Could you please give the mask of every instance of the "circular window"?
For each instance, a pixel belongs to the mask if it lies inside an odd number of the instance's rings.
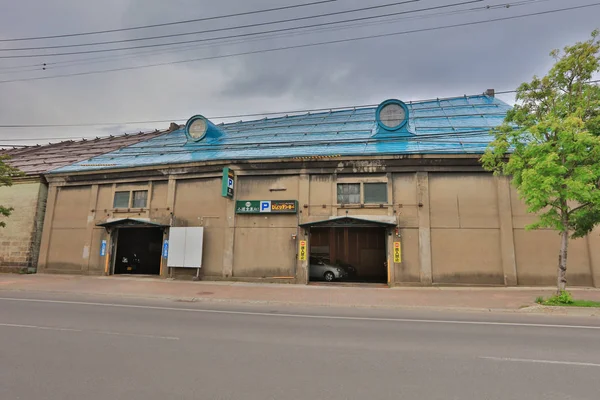
[[[378,108],[376,117],[379,124],[382,128],[389,130],[395,130],[399,129],[405,125],[407,120],[408,112],[406,105],[398,100],[388,100],[380,105]]]
[[[186,128],[186,132],[190,139],[195,140],[193,141],[198,141],[202,139],[206,133],[208,126],[206,119],[202,117],[192,117],[188,122]]]

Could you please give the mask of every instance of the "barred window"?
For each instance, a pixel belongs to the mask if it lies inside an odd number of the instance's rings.
[[[359,204],[361,199],[360,198],[360,183],[352,183],[348,184],[337,184],[337,200],[338,204]]]
[[[132,208],[145,208],[147,205],[148,193],[149,192],[145,190],[143,191],[133,191],[133,203]]]

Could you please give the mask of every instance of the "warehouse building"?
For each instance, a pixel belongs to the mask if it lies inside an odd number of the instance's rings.
[[[559,237],[552,230],[525,231],[525,226],[533,221],[507,178],[495,177],[481,168],[478,159],[490,140],[489,129],[501,124],[510,107],[489,92],[480,95],[412,102],[388,100],[375,107],[344,109],[217,125],[198,114],[179,129],[48,173],[49,190],[40,257],[40,272],[103,275],[136,274],[219,280],[270,281],[297,283],[326,280],[388,283],[392,285],[469,284],[512,285],[552,285],[555,281]],[[572,285],[600,286],[600,237],[597,233],[571,243],[568,279]]]
[[[44,174],[52,170],[104,153],[113,151],[125,146],[166,133],[158,131],[138,134],[113,136],[86,140],[71,140],[40,146],[24,146],[0,149],[0,157],[6,157],[9,165],[20,170],[23,175],[13,179],[13,185],[0,187],[0,205],[14,209],[9,218],[0,216],[0,220],[6,224],[6,228],[0,228],[0,272],[36,272],[48,190],[48,186]]]

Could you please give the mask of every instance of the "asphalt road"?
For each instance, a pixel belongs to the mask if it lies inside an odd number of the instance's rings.
[[[232,305],[99,297],[65,296],[0,291],[0,399],[97,400],[212,399],[278,400],[321,399],[487,399],[598,399],[600,391],[600,319],[503,314],[468,314],[366,309],[294,308],[258,305]]]

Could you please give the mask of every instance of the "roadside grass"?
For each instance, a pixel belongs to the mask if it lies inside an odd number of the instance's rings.
[[[535,302],[538,304],[549,306],[579,307],[592,308],[600,308],[600,302],[595,301],[583,300],[577,300],[573,299],[571,293],[564,291],[559,295],[555,295],[547,299],[545,299],[541,296],[537,298]]]

